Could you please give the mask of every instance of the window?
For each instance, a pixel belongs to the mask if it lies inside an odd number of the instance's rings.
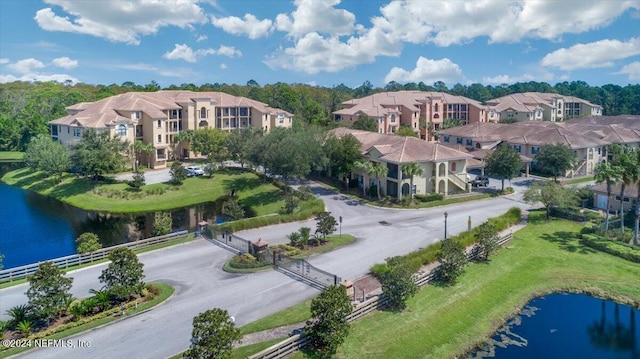
[[[279,116],[278,114],[278,120],[280,124],[284,123],[284,115],[280,114]]]
[[[531,148],[531,154],[534,155],[538,153],[539,151],[539,147],[534,147],[536,146],[532,147]]]
[[[495,111],[491,110],[489,113],[490,118],[493,118],[495,115]]]
[[[166,159],[165,154],[165,150],[163,149],[157,149],[156,154],[157,159],[162,160]]]
[[[73,135],[75,137],[82,137],[82,129],[78,128],[74,128]]]
[[[472,139],[467,139],[466,141],[466,145],[468,146],[472,146]]]
[[[451,172],[455,172],[457,168],[457,166],[456,162],[451,162],[450,166],[450,170]]]
[[[140,111],[135,111],[133,114],[133,119],[141,119],[142,117],[142,112]]]
[[[519,153],[521,153],[521,145],[514,145],[514,149]]]
[[[116,131],[118,136],[123,136],[123,137],[127,135],[127,129],[126,125],[122,124],[120,125],[118,125]]]
[[[207,111],[205,107],[202,107],[200,110],[200,118],[205,119],[203,118],[207,118]]]
[[[443,141],[448,143],[450,140],[450,136],[443,136]]]
[[[160,143],[162,142],[162,135],[157,135],[157,142]]]
[[[162,128],[162,122],[163,121],[159,120],[157,122],[157,128]]]
[[[172,119],[181,119],[182,117],[182,112],[183,111],[175,109],[177,110],[169,110],[169,118]]]
[[[248,109],[245,107],[241,107],[239,110],[240,117],[241,116],[248,116]]]
[[[52,125],[51,128],[51,135],[54,136],[58,136],[58,125]]]
[[[456,139],[456,143],[458,144],[462,144],[462,138],[458,137]]]
[[[396,121],[396,117],[395,114],[392,114],[391,117],[391,122],[395,122]]]
[[[439,112],[439,105],[437,102],[434,106],[434,112]]]

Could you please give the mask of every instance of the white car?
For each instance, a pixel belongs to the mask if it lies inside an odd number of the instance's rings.
[[[190,166],[185,169],[187,173],[187,176],[201,176],[205,174],[203,169],[201,167],[195,166]]]

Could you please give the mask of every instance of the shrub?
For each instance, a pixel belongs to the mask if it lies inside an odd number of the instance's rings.
[[[609,240],[594,234],[582,234],[582,243],[590,247],[610,254],[636,263],[640,263],[640,248],[635,247],[624,243]]]
[[[291,257],[299,255],[301,253],[301,249],[286,244],[280,244],[278,245],[270,246],[271,249],[276,251],[280,251],[286,256],[287,256]]]
[[[18,305],[8,309],[6,313],[12,318],[9,322],[9,326],[15,328],[19,323],[24,321],[29,318],[29,306],[25,304],[21,305]]]
[[[17,327],[18,331],[22,334],[22,336],[26,338],[27,337],[31,334],[33,328],[32,323],[28,320],[24,320],[19,323],[18,323]]]
[[[133,188],[137,190],[141,190],[140,189],[144,184],[145,186],[145,179],[144,172],[140,170],[136,170],[138,171],[135,171],[132,177],[132,180],[127,182],[128,185]]]
[[[82,254],[96,251],[102,248],[102,245],[100,244],[98,236],[96,234],[89,232],[85,232],[79,236],[76,240],[77,248],[78,253]]]
[[[4,333],[8,330],[9,330],[9,321],[0,321],[0,338],[3,337]]]
[[[285,203],[281,211],[285,214],[290,214],[294,212],[298,206],[298,202],[294,196],[290,194],[289,194],[285,196]]]
[[[311,190],[311,187],[307,185],[303,185],[299,187],[297,192],[296,193],[301,200],[308,200],[312,198],[313,198],[313,194]]]
[[[433,193],[429,194],[416,194],[414,197],[421,202],[429,202],[443,200],[444,196],[440,193]]]

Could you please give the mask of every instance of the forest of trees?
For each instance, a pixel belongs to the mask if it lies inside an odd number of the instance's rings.
[[[307,123],[322,126],[330,126],[333,122],[331,113],[341,108],[341,102],[348,100],[386,91],[414,90],[423,91],[441,91],[482,101],[518,92],[550,92],[579,97],[593,103],[603,105],[603,115],[631,114],[640,116],[640,84],[591,86],[582,81],[564,82],[558,83],[554,86],[543,82],[516,83],[511,85],[487,86],[478,83],[469,85],[457,84],[449,88],[441,81],[429,86],[421,82],[402,84],[390,82],[383,88],[375,88],[368,80],[355,89],[342,84],[332,87],[321,87],[304,84],[287,84],[281,82],[262,86],[253,80],[249,80],[246,85],[209,83],[198,86],[191,84],[172,85],[163,89],[154,81],[146,85],[139,85],[132,82],[126,82],[120,85],[104,85],[76,84],[49,82],[17,82],[0,84],[0,152],[13,150],[24,151],[31,138],[41,134],[48,134],[49,130],[46,122],[66,115],[65,107],[81,102],[89,102],[131,91],[183,90],[200,91],[218,91],[254,99],[295,114],[298,125]]]

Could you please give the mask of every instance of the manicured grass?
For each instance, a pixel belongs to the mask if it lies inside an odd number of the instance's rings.
[[[404,312],[379,311],[354,323],[346,341],[339,349],[336,358],[448,358],[460,356],[487,338],[508,318],[519,311],[530,299],[536,296],[558,291],[581,292],[618,301],[640,307],[640,267],[636,264],[592,249],[580,243],[578,238],[581,225],[563,220],[536,221],[515,234],[515,239],[493,257],[489,264],[470,264],[456,285],[450,287],[429,285],[408,301],[408,307]],[[303,353],[297,353],[294,358],[305,357]]]
[[[220,171],[212,179],[205,176],[188,178],[180,185],[173,185],[165,183],[143,186],[141,192],[134,192],[126,183],[101,184],[95,183],[91,180],[67,175],[60,184],[53,179],[38,172],[34,173],[27,167],[7,173],[2,179],[5,183],[53,197],[69,204],[86,210],[118,213],[151,212],[178,208],[215,200],[230,193],[235,188],[241,205],[248,206],[254,211],[256,216],[277,213],[284,205],[284,196],[281,190],[252,173],[245,170],[231,168]]]
[[[187,234],[186,236],[182,237],[163,243],[147,247],[134,250],[134,253],[139,254],[167,247],[184,243],[191,241],[195,238],[193,234]],[[63,269],[65,272],[69,272],[78,269],[106,262],[109,260],[107,259],[103,259],[101,260],[95,261],[78,265],[71,266]],[[26,278],[13,281],[0,283],[0,289],[1,289],[21,284],[27,282]]]
[[[0,162],[10,162],[21,161],[23,160],[24,152],[10,151],[0,151]]]
[[[232,359],[244,359],[251,355],[255,354],[265,349],[286,339],[286,337],[271,340],[263,342],[235,348],[232,353]]]
[[[594,181],[594,178],[592,177],[582,177],[580,178],[569,179],[567,180],[561,181],[562,184],[565,185],[577,184],[582,183]]]
[[[138,305],[138,308],[130,308],[125,311],[127,316],[123,317],[110,315],[54,334],[45,337],[40,339],[61,339],[104,325],[113,322],[125,319],[130,316],[141,312],[149,310],[166,300],[174,293],[175,289],[170,285],[163,283],[153,283],[151,284],[159,289],[159,295],[152,300]],[[4,350],[0,352],[0,358],[5,358],[30,349],[31,348],[14,348],[12,349]]]
[[[240,328],[242,335],[253,333],[288,325],[304,322],[310,318],[310,313],[311,299],[275,313],[241,327]]]

